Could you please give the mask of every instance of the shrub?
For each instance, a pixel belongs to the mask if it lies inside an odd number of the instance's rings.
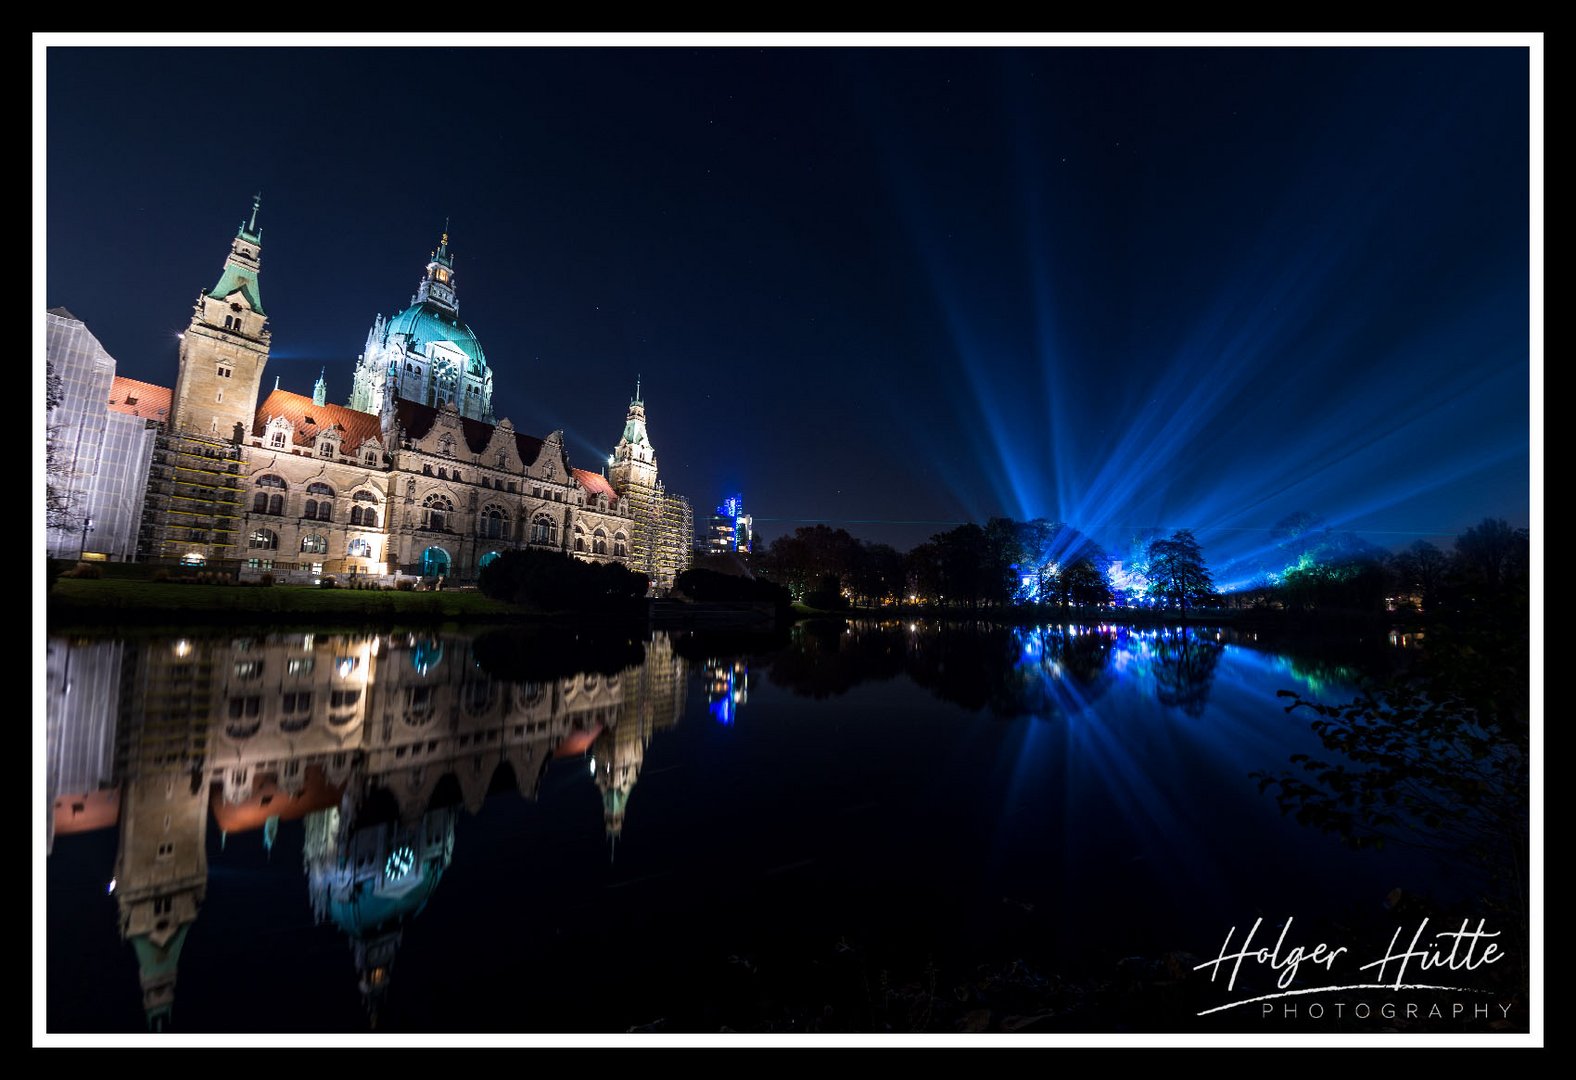
[[[400,591],[414,591],[416,582],[410,579],[402,579],[397,582],[397,589]]]
[[[586,563],[562,553],[533,550],[506,551],[482,570],[479,584],[482,592],[492,598],[551,611],[581,610],[604,611],[632,608],[647,592],[649,583],[645,576],[631,571],[617,563]]]
[[[319,582],[319,587],[326,589],[333,589],[337,587],[337,581],[335,577],[329,576],[323,576]]]
[[[259,577],[258,582],[259,586],[269,587],[274,585],[275,581],[274,575],[270,572],[265,572]]]
[[[686,598],[699,602],[769,602],[780,608],[788,608],[792,601],[786,586],[761,579],[752,579],[701,568],[692,568],[680,574],[675,583],[675,592]]]
[[[94,563],[80,562],[71,570],[66,572],[64,576],[81,579],[101,579],[103,575],[103,569],[101,565]]]
[[[152,572],[151,580],[155,582],[169,582],[171,579],[169,568],[159,567]]]

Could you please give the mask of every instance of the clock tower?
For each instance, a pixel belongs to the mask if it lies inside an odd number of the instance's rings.
[[[170,410],[170,427],[177,432],[232,438],[238,428],[243,435],[251,430],[270,344],[270,333],[258,289],[261,231],[256,222],[261,195],[255,196],[250,220],[241,223],[216,285],[198,295],[190,324],[181,337],[178,373]]]

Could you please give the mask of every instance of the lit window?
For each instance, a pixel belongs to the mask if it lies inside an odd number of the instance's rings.
[[[271,530],[267,529],[258,529],[251,533],[249,539],[249,548],[258,549],[277,550],[278,546],[278,535]]]
[[[328,547],[327,539],[319,534],[311,534],[302,538],[301,545],[301,552],[309,554],[326,554]]]
[[[270,446],[273,448],[284,448],[286,445],[286,432],[282,429],[277,429],[270,435]]]

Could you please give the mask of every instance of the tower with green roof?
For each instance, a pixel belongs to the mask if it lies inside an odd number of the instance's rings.
[[[494,424],[492,407],[493,375],[475,334],[459,315],[454,276],[454,263],[446,230],[431,255],[410,306],[385,321],[381,314],[376,317],[355,370],[348,407],[367,413],[379,413],[383,408],[386,385],[392,382],[396,398],[438,407],[451,402],[463,416]]]
[[[170,426],[174,431],[231,438],[238,424],[243,432],[251,429],[270,346],[270,332],[259,292],[261,229],[257,222],[261,194],[254,197],[250,218],[241,223],[214,287],[199,292],[190,324],[181,336],[178,372],[170,409]]]

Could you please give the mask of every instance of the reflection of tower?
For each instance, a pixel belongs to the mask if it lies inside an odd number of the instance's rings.
[[[655,732],[675,726],[682,715],[686,685],[686,661],[674,654],[669,637],[658,633],[648,646],[644,665],[627,670],[620,679],[624,694],[615,722],[602,730],[591,750],[595,765],[595,783],[602,794],[606,832],[614,840],[621,835],[630,794],[643,765],[645,750]]]
[[[304,860],[316,920],[331,920],[349,937],[361,994],[374,1026],[388,990],[394,960],[406,922],[421,913],[452,858],[457,807],[432,809],[409,826],[401,823],[392,797],[383,789],[374,789],[357,809],[347,801],[341,807],[315,812],[307,816]]]
[[[705,681],[709,711],[719,724],[731,725],[736,718],[738,709],[748,701],[748,664],[742,657],[734,660],[709,660],[705,670]]]
[[[126,724],[121,742],[122,798],[115,877],[122,936],[133,945],[139,964],[144,1006],[150,1027],[162,1030],[171,1018],[179,953],[204,897],[207,867],[205,845],[207,790],[205,771],[206,731],[211,701],[212,666],[205,652],[182,641],[172,647],[146,650],[132,680],[132,707],[139,722]]]

